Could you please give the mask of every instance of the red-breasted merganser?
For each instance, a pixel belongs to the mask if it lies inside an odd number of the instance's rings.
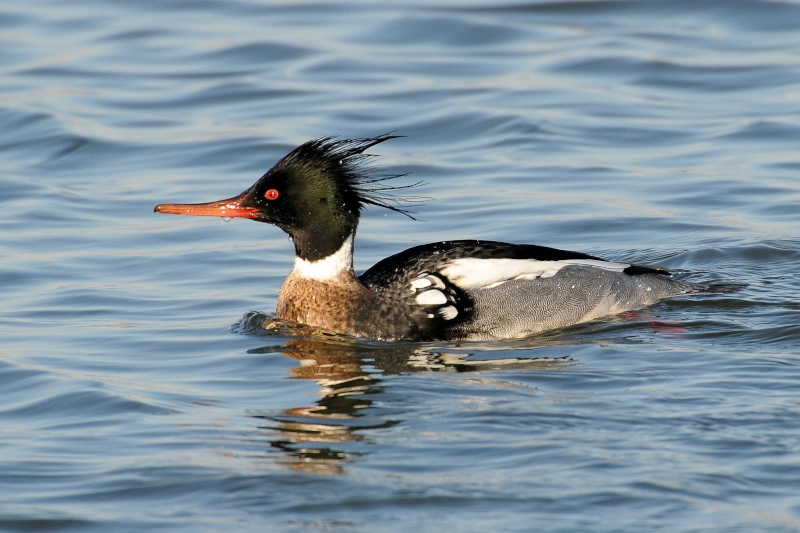
[[[396,136],[388,135],[347,141],[325,138],[307,142],[288,154],[248,189],[234,198],[203,204],[162,204],[155,207],[155,212],[201,216],[240,217],[273,224],[291,235],[296,251],[295,266],[281,288],[277,305],[277,317],[336,333],[382,340],[482,340],[519,338],[617,313],[639,309],[665,298],[697,293],[728,292],[739,286],[698,284],[671,280],[669,270],[657,267],[607,261],[591,255],[534,245],[472,240],[447,241],[417,246],[382,260],[358,277],[353,270],[353,242],[361,212],[368,203],[410,215],[406,210],[392,204],[394,187],[386,186],[381,177],[371,177],[364,165],[367,149]]]

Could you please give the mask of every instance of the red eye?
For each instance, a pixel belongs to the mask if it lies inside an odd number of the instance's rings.
[[[275,189],[269,189],[264,195],[266,199],[272,201],[272,200],[276,200],[279,196],[279,192]]]

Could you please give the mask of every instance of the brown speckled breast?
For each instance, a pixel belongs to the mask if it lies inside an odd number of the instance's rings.
[[[374,295],[360,283],[352,271],[343,273],[335,279],[326,282],[300,277],[293,271],[283,284],[279,295],[276,312],[279,318],[285,319],[339,333],[358,336],[370,336],[370,332],[364,331],[365,323],[362,319],[374,305]]]

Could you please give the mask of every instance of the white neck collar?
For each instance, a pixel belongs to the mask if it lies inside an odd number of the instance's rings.
[[[298,257],[295,258],[294,272],[302,278],[311,279],[319,281],[327,281],[335,278],[345,271],[352,270],[353,266],[353,246],[354,236],[352,233],[344,242],[339,250],[332,254],[322,259],[315,261],[308,261]]]

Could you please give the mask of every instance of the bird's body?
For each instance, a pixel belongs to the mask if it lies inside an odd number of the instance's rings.
[[[295,267],[285,281],[278,297],[277,314],[280,318],[342,334],[384,340],[480,340],[517,338],[647,306],[662,299],[688,294],[734,290],[734,285],[706,285],[674,281],[664,268],[611,262],[586,254],[532,245],[470,240],[441,242],[414,247],[382,260],[358,277],[353,270],[353,243],[361,209],[368,203],[406,213],[391,204],[390,188],[369,177],[359,165],[366,149],[392,137],[383,136],[370,139],[339,141],[324,139],[308,142],[291,152],[247,191],[235,198],[207,204],[161,204],[155,210],[166,213],[249,218],[277,225],[292,236],[296,252]]]

